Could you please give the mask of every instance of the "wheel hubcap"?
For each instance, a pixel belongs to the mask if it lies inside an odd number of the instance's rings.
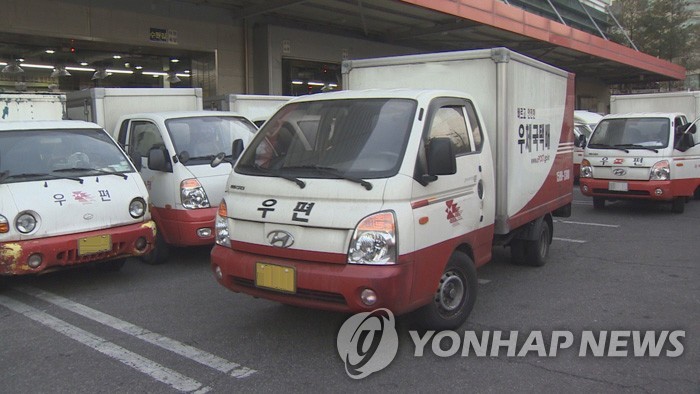
[[[436,301],[440,308],[446,311],[454,311],[459,307],[464,297],[465,291],[465,286],[463,280],[456,274],[452,272],[448,272],[442,275],[437,293]]]

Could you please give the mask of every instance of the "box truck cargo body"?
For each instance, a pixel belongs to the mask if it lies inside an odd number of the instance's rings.
[[[680,113],[684,114],[692,121],[700,116],[700,91],[685,91],[683,92],[675,92],[621,95],[613,95],[610,100],[611,106],[611,114],[638,113]]]
[[[552,237],[554,215],[568,215],[572,198],[573,106],[573,75],[503,49],[497,49],[344,62],[344,86],[352,89],[383,88],[321,94],[293,99],[279,110],[256,135],[234,167],[215,223],[217,244],[212,251],[212,268],[219,282],[231,290],[294,305],[349,312],[387,308],[398,314],[416,311],[423,325],[433,328],[454,328],[464,323],[476,300],[476,268],[491,260],[493,244],[510,245],[514,262],[540,266],[545,262]]]
[[[15,121],[38,120],[60,120],[65,118],[66,104],[66,96],[62,94],[39,94],[23,93],[19,94],[7,93],[2,93],[0,96],[0,120]]]
[[[454,89],[471,94],[484,115],[482,120],[491,140],[493,164],[496,177],[496,233],[504,234],[528,221],[533,215],[538,216],[571,202],[573,182],[573,113],[574,75],[504,48],[347,61],[343,63],[343,86],[347,89],[397,88],[428,89]],[[520,176],[524,160],[529,161],[528,176]]]
[[[205,108],[221,111],[228,111],[235,112],[247,118],[257,125],[260,126],[280,107],[293,97],[287,96],[259,95],[233,94],[229,94],[210,98],[205,100]]]
[[[134,113],[169,111],[197,111],[203,109],[202,88],[93,88],[84,90],[67,93],[67,119],[87,121],[97,123],[111,133],[114,129],[119,118],[123,115]]]

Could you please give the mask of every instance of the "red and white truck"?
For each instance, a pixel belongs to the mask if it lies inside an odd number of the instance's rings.
[[[218,281],[230,290],[293,305],[347,312],[367,311],[383,307],[400,314],[416,310],[422,324],[435,328],[456,328],[465,321],[474,304],[477,290],[476,268],[491,260],[493,245],[510,245],[514,261],[532,265],[544,265],[553,235],[553,216],[570,214],[573,184],[572,178],[574,75],[502,48],[496,49],[363,60],[344,63],[344,86],[353,90],[378,87],[392,89],[356,90],[300,97],[286,104],[264,125],[235,165],[216,221],[216,245],[211,252],[212,268]]]

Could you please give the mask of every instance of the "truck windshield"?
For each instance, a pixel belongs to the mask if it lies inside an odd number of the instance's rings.
[[[363,99],[324,100],[289,104],[284,107],[267,122],[245,151],[236,168],[240,173],[270,176],[286,175],[311,178],[341,178],[359,181],[368,178],[382,178],[392,176],[398,172],[410,132],[417,105],[416,101],[405,99]]]
[[[196,117],[177,118],[166,120],[166,126],[177,155],[182,163],[186,165],[195,165],[208,164],[216,155],[223,153],[227,156],[232,155],[232,144],[235,139],[242,139],[246,146],[257,130],[255,126],[245,118],[232,116],[202,116]]]
[[[670,120],[666,118],[621,118],[617,119],[607,119],[600,122],[596,128],[588,144],[590,148],[603,147],[633,149],[649,149],[664,148],[668,146],[670,135]]]
[[[98,175],[115,175],[126,177],[125,173],[136,172],[126,157],[109,136],[102,129],[51,129],[49,130],[17,130],[0,132],[0,179],[5,183],[24,182],[62,178],[80,180],[78,177]]]

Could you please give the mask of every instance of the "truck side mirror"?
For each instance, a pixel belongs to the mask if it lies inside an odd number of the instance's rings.
[[[155,171],[160,171],[165,172],[169,171],[167,157],[167,150],[159,147],[153,147],[148,152],[148,168]]]
[[[583,149],[584,148],[587,146],[586,136],[582,134],[578,136],[578,146]]]
[[[237,139],[233,141],[232,146],[232,162],[235,162],[242,153],[244,149],[244,144],[242,139]]]
[[[427,149],[428,176],[449,175],[456,173],[456,158],[451,140],[448,138],[434,138],[430,140]]]

